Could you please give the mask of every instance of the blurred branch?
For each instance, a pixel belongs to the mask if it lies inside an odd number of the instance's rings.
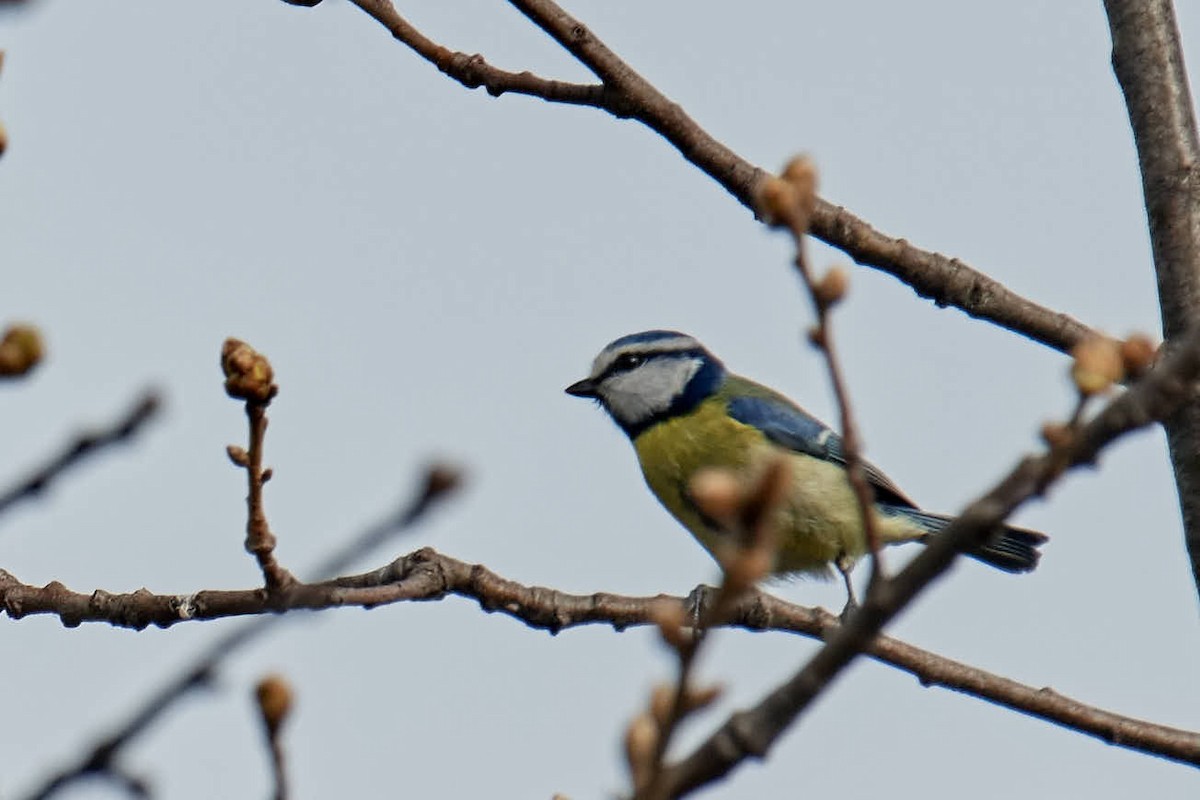
[[[679,797],[722,777],[747,758],[763,758],[777,739],[859,654],[867,651],[882,628],[949,567],[959,553],[983,544],[996,529],[1020,505],[1043,492],[1070,467],[1092,464],[1102,448],[1122,435],[1167,417],[1193,396],[1195,382],[1200,376],[1200,324],[1176,341],[1177,347],[1146,375],[1084,425],[1070,428],[1061,442],[1044,455],[1024,458],[995,488],[971,504],[895,577],[882,582],[804,667],[750,709],[736,713],[694,751],[669,769],[667,797]],[[1190,756],[1180,759],[1200,766],[1200,751],[1192,751]],[[1190,734],[1192,746],[1196,743],[1195,734]]]
[[[755,194],[766,173],[711,136],[682,109],[613,52],[583,24],[550,0],[510,0],[514,6],[602,80],[600,85],[569,84],[540,78],[527,72],[515,73],[494,68],[481,57],[454,53],[428,39],[401,17],[390,0],[351,0],[390,30],[394,37],[469,89],[483,85],[493,97],[510,92],[539,97],[547,101],[597,107],[619,118],[635,118],[673,144],[683,157],[722,185],[745,206],[753,211]],[[846,209],[817,198],[809,225],[811,234],[846,253],[858,263],[887,272],[939,306],[954,306],[974,317],[989,321],[1063,352],[1094,331],[1076,319],[1028,300],[958,259],[917,248],[905,240],[885,235]]]
[[[288,717],[293,703],[293,692],[287,681],[280,675],[268,675],[259,681],[255,688],[255,698],[263,725],[272,764],[272,769],[275,791],[273,796],[274,800],[287,800],[289,793],[286,766],[286,757],[281,738],[282,725]]]
[[[221,662],[271,629],[286,617],[266,613],[281,609],[262,606],[259,612],[264,614],[217,637],[192,664],[143,702],[131,717],[110,734],[99,739],[81,759],[53,774],[27,797],[31,800],[42,800],[81,780],[93,777],[117,778],[124,775],[115,759],[122,749],[143,733],[164,713],[195,689],[210,685]],[[401,509],[352,539],[328,557],[314,572],[319,576],[334,575],[371,550],[415,526],[436,503],[456,490],[462,480],[459,472],[447,466],[435,465],[427,469],[415,496]],[[22,616],[19,598],[15,606],[10,605],[8,593],[14,586],[39,592],[52,589],[70,594],[56,581],[41,590],[17,584],[10,574],[0,570],[0,609],[16,619]],[[190,607],[185,596],[167,597],[168,605],[174,603],[178,614],[185,614]],[[139,597],[151,607],[159,606],[159,598],[145,590],[124,597]],[[65,625],[78,624],[84,620],[46,608],[42,613],[58,613]],[[266,596],[262,588],[234,594]],[[113,596],[98,590],[91,596],[103,604],[103,598]],[[139,629],[149,623],[131,624]]]
[[[688,492],[698,507],[720,525],[730,544],[719,556],[723,581],[714,593],[702,593],[700,586],[684,603],[696,602],[689,628],[684,606],[670,601],[654,603],[651,613],[664,643],[674,651],[678,663],[674,686],[662,684],[653,689],[647,708],[633,717],[626,729],[625,750],[636,800],[657,800],[661,798],[666,756],[672,740],[684,718],[714,703],[721,693],[719,686],[695,687],[692,677],[695,663],[710,628],[725,624],[740,600],[755,592],[755,586],[769,575],[777,561],[779,549],[777,515],[792,485],[793,474],[790,461],[782,455],[770,461],[762,475],[747,483],[733,472],[718,470],[701,471],[689,481]]]
[[[836,350],[830,316],[832,309],[843,299],[848,287],[848,278],[844,270],[835,266],[819,279],[814,274],[806,256],[805,239],[809,229],[817,197],[817,169],[807,157],[796,157],[789,162],[779,177],[770,176],[760,184],[758,213],[770,226],[785,229],[791,236],[795,249],[793,264],[802,280],[813,307],[816,323],[810,330],[809,341],[822,353],[839,412],[843,454],[847,477],[856,499],[871,570],[868,591],[884,576],[884,572],[874,514],[874,491],[869,482],[861,453],[860,437],[854,417],[848,389]],[[847,588],[847,609],[857,603],[850,575],[853,559],[846,553],[834,562]]]
[[[21,500],[39,495],[56,479],[71,468],[90,456],[97,454],[106,448],[132,439],[159,411],[162,403],[159,394],[152,390],[146,390],[117,421],[106,427],[80,433],[59,454],[18,481],[10,488],[0,492],[0,515]]]
[[[1177,22],[1170,0],[1104,0],[1113,42],[1112,64],[1125,98],[1137,150],[1156,272],[1164,336],[1169,346],[1200,318],[1200,146]],[[1200,591],[1200,405],[1192,403],[1165,422],[1194,580]]]

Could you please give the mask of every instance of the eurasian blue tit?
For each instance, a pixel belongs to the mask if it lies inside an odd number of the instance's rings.
[[[780,510],[775,573],[829,575],[831,565],[841,571],[850,588],[848,571],[867,549],[859,505],[847,478],[841,437],[778,392],[727,371],[722,362],[692,337],[675,331],[654,330],[624,336],[607,345],[594,360],[590,375],[566,388],[567,394],[596,399],[631,440],[648,486],[661,503],[715,558],[728,548],[730,533],[701,511],[688,493],[692,478],[704,468],[722,468],[750,479],[775,455],[788,455],[792,483]],[[870,464],[863,465],[874,492],[874,527],[881,544],[921,542],[945,527],[953,518],[920,510],[892,481]],[[1027,572],[1036,566],[1045,534],[1005,526],[985,545],[967,555],[1007,572]]]

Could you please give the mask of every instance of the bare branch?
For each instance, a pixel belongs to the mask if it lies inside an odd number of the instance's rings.
[[[337,579],[333,584],[362,591],[357,597],[364,602],[435,601],[452,594],[476,601],[484,611],[501,613],[534,628],[554,633],[584,625],[605,624],[619,631],[630,627],[657,623],[662,603],[681,604],[684,600],[670,596],[630,597],[604,593],[574,595],[543,587],[527,586],[501,577],[481,565],[462,562],[425,547],[374,571]],[[1099,738],[1111,744],[1189,764],[1200,765],[1200,734],[1150,723],[1092,707],[1048,689],[1032,687],[947,658],[886,636],[877,636],[862,651],[875,659],[914,675],[924,686],[941,686]],[[108,764],[114,752],[128,742],[190,689],[208,684],[219,661],[253,639],[284,617],[264,615],[216,640],[199,662],[144,705],[132,720],[99,745],[84,763]],[[781,630],[831,642],[843,634],[838,618],[822,609],[796,606],[761,592],[751,592],[730,605],[722,625],[756,631]]]
[[[866,652],[882,627],[948,568],[958,554],[983,544],[997,528],[1020,504],[1041,493],[1069,467],[1093,462],[1101,448],[1123,435],[1169,416],[1190,398],[1200,374],[1200,325],[1178,340],[1176,349],[1145,377],[1072,434],[1063,446],[1039,457],[1027,457],[991,491],[968,506],[943,532],[931,538],[926,549],[893,578],[881,583],[818,653],[798,672],[750,709],[734,714],[698,748],[670,769],[669,796],[677,797],[724,776],[749,757],[763,758],[774,742],[859,653]]]
[[[152,797],[150,786],[143,778],[128,773],[116,767],[112,767],[78,775],[57,775],[54,780],[42,787],[38,794],[30,796],[30,800],[43,800],[66,788],[70,784],[83,779],[94,779],[103,781],[129,797],[143,800]]]
[[[1200,315],[1200,147],[1177,23],[1170,0],[1104,0],[1113,40],[1112,64],[1125,98],[1137,148],[1159,291],[1164,336],[1168,342],[1184,333]],[[1165,423],[1194,579],[1200,591],[1200,405],[1190,404]]]
[[[157,414],[161,407],[161,400],[157,391],[147,390],[114,422],[106,427],[80,433],[56,456],[18,481],[8,489],[0,492],[0,515],[21,500],[38,496],[55,480],[74,466],[109,447],[130,440]]]
[[[496,97],[508,93],[538,97],[551,102],[591,106],[613,110],[609,105],[610,95],[604,86],[599,84],[578,84],[543,78],[527,71],[511,72],[489,65],[482,55],[452,51],[425,36],[401,16],[389,0],[351,0],[360,8],[390,31],[394,38],[406,45],[445,74],[470,89],[483,86],[490,95]]]

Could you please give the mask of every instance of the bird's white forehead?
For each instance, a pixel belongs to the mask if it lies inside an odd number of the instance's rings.
[[[596,357],[592,365],[591,378],[599,377],[621,356],[630,353],[650,355],[692,351],[703,348],[698,340],[686,334],[662,331],[655,331],[623,337],[609,344]]]

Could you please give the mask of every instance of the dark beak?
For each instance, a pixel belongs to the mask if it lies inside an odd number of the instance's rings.
[[[573,396],[580,397],[594,398],[597,396],[596,389],[596,385],[590,378],[586,378],[572,384],[565,389],[566,393]]]

